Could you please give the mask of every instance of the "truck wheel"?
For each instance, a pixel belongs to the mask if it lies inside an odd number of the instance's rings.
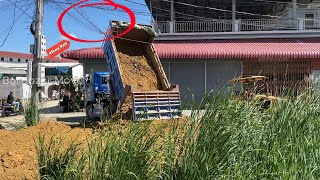
[[[109,106],[105,106],[103,109],[101,120],[101,121],[105,122],[109,120],[110,120],[111,116],[110,106],[109,108]]]
[[[90,104],[86,106],[86,115],[87,121],[92,122],[94,119],[94,115],[93,106]]]

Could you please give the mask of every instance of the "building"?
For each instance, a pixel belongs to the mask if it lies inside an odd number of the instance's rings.
[[[3,51],[0,51],[0,68],[11,70],[13,72],[20,72],[20,74],[4,74],[1,78],[1,86],[6,87],[1,89],[0,93],[0,97],[4,97],[7,96],[9,91],[14,89],[16,96],[26,99],[26,98],[30,97],[30,87],[27,83],[28,76],[31,76],[31,73],[27,73],[28,67],[28,63],[32,62],[33,59],[32,54]],[[53,79],[56,77],[59,78],[59,74],[50,74],[49,71],[58,67],[66,67],[69,69],[74,69],[70,70],[72,78],[78,78],[83,77],[82,72],[83,67],[78,61],[70,59],[60,58],[48,59],[46,56],[43,62],[43,66],[45,77],[43,81],[48,83],[43,84],[44,88],[44,92],[49,98],[51,95],[54,88],[52,87],[58,84],[55,82],[48,82],[48,78]],[[10,81],[11,84],[3,83],[7,81],[8,77],[15,80]],[[43,36],[44,39],[42,47],[45,53],[45,36]],[[21,72],[24,72],[24,75],[21,75]],[[60,74],[63,75],[63,73]]]
[[[246,0],[203,0],[195,1],[187,0],[175,1],[145,0],[154,18],[154,27],[159,32],[154,44],[169,81],[180,85],[182,101],[188,104],[193,98],[199,102],[205,93],[212,91],[224,91],[230,79],[241,76],[263,75],[268,77],[272,94],[279,95],[283,86],[297,90],[297,84],[303,86],[302,82],[311,75],[318,76],[320,67],[320,21],[317,13],[313,16],[306,14],[303,6],[312,6],[317,12],[320,9],[314,6],[315,1],[307,0],[280,0],[275,3]],[[68,51],[61,55],[66,58],[85,58],[90,65],[90,61],[105,63],[102,50],[95,48],[82,50]]]
[[[33,60],[33,56],[32,54],[24,53],[13,52],[5,51],[0,51],[0,64],[1,62],[14,63],[26,63]],[[53,59],[48,59],[46,56],[43,61],[43,63],[62,62],[78,62],[73,60],[69,59],[66,59],[57,57]],[[1,63],[0,65],[1,67]]]
[[[62,57],[67,58],[78,60],[83,66],[83,74],[89,74],[93,72],[104,72],[108,71],[108,65],[105,59],[105,57],[104,53],[100,53],[102,52],[101,48],[97,47],[95,48],[87,48],[75,50],[67,51],[61,54]]]

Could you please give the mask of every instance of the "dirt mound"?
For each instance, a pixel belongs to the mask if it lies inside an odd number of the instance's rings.
[[[45,135],[48,141],[52,135],[62,138],[64,143],[68,144],[73,141],[84,141],[88,135],[92,133],[92,129],[86,129],[76,128],[72,129],[68,126],[62,123],[49,121],[47,122],[43,122],[36,126],[15,131],[0,130],[0,138],[1,136],[0,145],[0,180],[10,179],[14,180],[19,179],[37,179],[38,174],[38,170],[36,148],[36,143],[38,142],[39,134]]]
[[[157,75],[152,64],[149,59],[144,49],[144,45],[145,44],[141,43],[118,39],[115,39],[115,43],[118,53],[121,67],[122,71],[123,80],[126,85],[130,85],[137,89],[142,91],[146,91],[161,90],[161,84],[157,77]]]

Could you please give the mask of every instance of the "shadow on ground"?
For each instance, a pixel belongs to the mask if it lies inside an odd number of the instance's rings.
[[[61,113],[60,110],[59,106],[53,106],[49,107],[45,107],[41,109],[42,112],[40,113],[49,114],[54,114]]]

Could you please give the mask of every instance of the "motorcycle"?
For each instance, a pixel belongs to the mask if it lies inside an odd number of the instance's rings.
[[[23,114],[24,110],[22,103],[20,99],[18,99],[14,102],[18,104],[9,104],[7,103],[2,106],[2,116],[8,116],[12,114],[16,115],[21,114]]]

